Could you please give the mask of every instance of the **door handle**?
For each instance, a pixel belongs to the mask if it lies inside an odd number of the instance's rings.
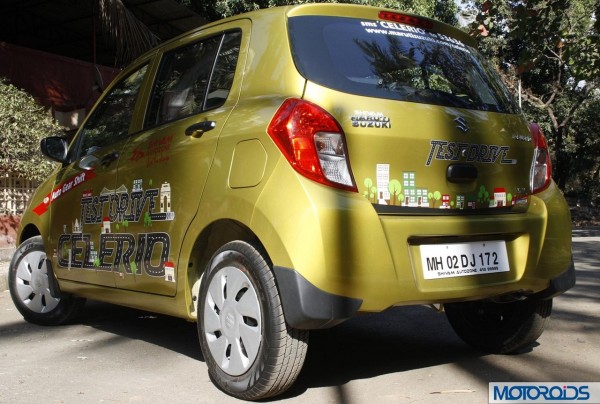
[[[107,166],[119,157],[119,153],[118,151],[114,151],[112,152],[107,154],[103,156],[100,160],[102,166]]]
[[[191,136],[195,138],[201,137],[204,133],[213,129],[217,126],[215,121],[204,121],[197,123],[193,124],[187,128],[186,128],[185,132],[186,136]]]

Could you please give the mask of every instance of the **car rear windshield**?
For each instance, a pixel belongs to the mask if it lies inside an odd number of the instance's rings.
[[[420,28],[387,21],[363,20],[352,18],[321,16],[299,16],[288,19],[292,49],[297,68],[306,79],[327,87],[348,93],[371,97],[505,113],[517,113],[518,109],[509,94],[492,69],[483,63],[477,51],[456,39]]]

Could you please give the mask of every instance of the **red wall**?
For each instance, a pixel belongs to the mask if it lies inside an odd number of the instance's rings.
[[[100,94],[94,87],[95,82],[94,73],[94,64],[44,52],[0,42],[0,76],[8,78],[13,85],[23,89],[32,95],[37,102],[47,107],[52,107],[53,112],[58,111],[66,112],[81,109],[89,110]],[[105,88],[121,70],[104,66],[97,66]]]

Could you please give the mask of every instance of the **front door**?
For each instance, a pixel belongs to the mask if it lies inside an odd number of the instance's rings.
[[[53,191],[42,204],[34,209],[39,214],[50,213],[50,244],[52,248],[52,261],[57,278],[106,286],[115,286],[113,271],[115,253],[107,235],[115,230],[113,224],[119,208],[119,191],[116,186],[117,170],[123,159],[121,152],[128,141],[129,130],[139,91],[147,69],[146,64],[115,85],[97,106],[79,132],[71,147],[72,162],[60,171]]]

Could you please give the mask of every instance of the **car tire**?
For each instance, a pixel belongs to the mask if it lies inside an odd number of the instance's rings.
[[[8,280],[11,297],[16,307],[25,319],[29,322],[41,325],[58,325],[66,323],[74,319],[81,311],[86,300],[69,295],[62,294],[60,298],[52,297],[50,290],[50,283],[52,282],[51,265],[46,255],[41,235],[25,240],[18,248],[12,258],[9,269]]]
[[[446,315],[455,333],[468,344],[477,349],[487,353],[502,354],[516,353],[528,347],[536,341],[542,333],[546,324],[549,320],[552,308],[552,300],[525,299],[525,300],[502,303],[487,301],[481,301],[454,303],[444,305]]]
[[[295,381],[303,365],[307,349],[308,331],[291,328],[286,324],[280,297],[273,272],[263,254],[253,246],[243,241],[235,241],[226,244],[215,253],[202,280],[198,313],[198,332],[203,355],[207,365],[210,378],[216,386],[231,396],[247,400],[257,400],[280,394],[289,388]]]

